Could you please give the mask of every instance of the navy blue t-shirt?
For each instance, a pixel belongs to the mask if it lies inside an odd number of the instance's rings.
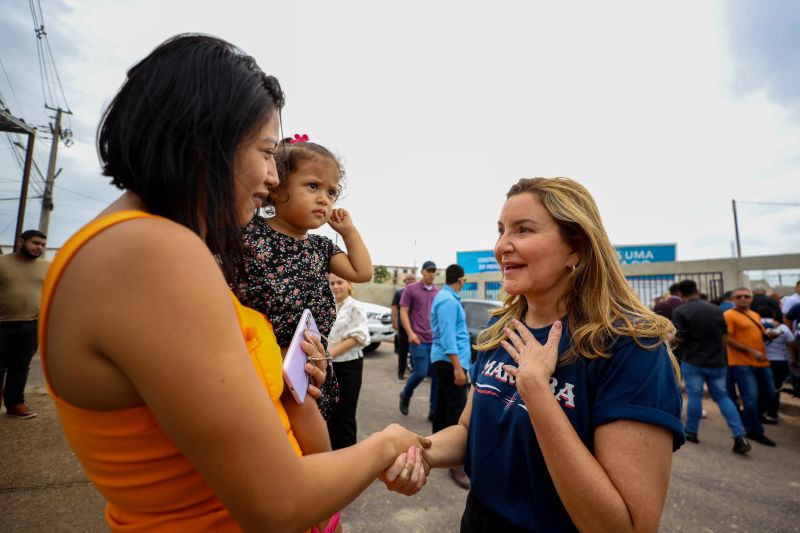
[[[517,392],[514,379],[503,370],[503,364],[516,364],[501,346],[492,351],[480,353],[471,371],[474,388],[465,464],[475,496],[486,506],[510,522],[533,531],[576,531],[556,491],[535,436],[527,408]],[[677,450],[684,442],[683,426],[680,420],[682,398],[668,353],[663,344],[652,350],[642,349],[629,336],[616,341],[609,351],[613,357],[590,360],[582,358],[570,365],[558,366],[550,382],[551,388],[575,430],[590,452],[594,453],[594,431],[598,426],[620,419],[640,421],[665,427],[673,432],[673,450]],[[545,343],[551,326],[530,330],[540,342]],[[565,327],[559,346],[559,355],[568,349],[569,335]]]

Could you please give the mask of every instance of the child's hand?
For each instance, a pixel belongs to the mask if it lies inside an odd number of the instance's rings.
[[[354,229],[354,225],[348,211],[346,209],[338,208],[333,210],[329,219],[328,218],[328,223],[337,233],[342,234]]]

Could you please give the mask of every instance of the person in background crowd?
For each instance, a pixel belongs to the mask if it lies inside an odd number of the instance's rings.
[[[724,312],[735,307],[735,305],[732,294],[732,291],[727,291],[722,295],[721,300],[719,304],[720,309]]]
[[[795,305],[800,303],[800,281],[798,281],[795,286],[795,290],[794,294],[789,295],[782,300],[781,306],[781,310],[784,314],[788,313],[791,308]]]
[[[402,287],[395,292],[391,305],[391,316],[393,329],[397,332],[395,336],[394,350],[398,357],[397,382],[405,382],[405,373],[408,363],[409,344],[408,335],[400,319],[400,303],[405,287]],[[414,274],[408,273],[404,279],[404,285],[408,286],[416,281]]]
[[[780,307],[782,298],[780,294],[776,292],[772,292],[769,294],[769,298],[773,299]]]
[[[400,315],[403,326],[408,334],[410,348],[414,370],[400,394],[399,408],[402,415],[408,415],[410,401],[416,387],[429,375],[432,338],[430,323],[430,313],[433,300],[438,290],[433,284],[436,276],[436,264],[432,261],[425,261],[422,266],[422,280],[407,286],[404,291],[400,303]],[[431,381],[428,420],[432,422],[435,409],[437,391],[435,376],[431,376]]]
[[[700,420],[702,416],[702,401],[703,383],[707,385],[710,395],[717,404],[730,429],[734,440],[733,452],[743,454],[751,450],[751,446],[747,440],[738,410],[726,391],[727,355],[723,339],[727,332],[725,319],[719,307],[700,299],[694,280],[684,280],[679,283],[679,290],[685,304],[675,309],[673,316],[673,322],[676,328],[676,339],[680,345],[683,359],[681,367],[686,386],[687,402],[685,432],[687,442],[700,443],[698,435]]]
[[[782,304],[782,309],[784,312],[784,323],[794,332],[796,344],[800,347],[800,296],[798,296],[800,289],[800,281],[799,281],[795,288],[796,293],[785,298]],[[800,363],[790,363],[790,372],[793,389],[793,397],[800,397]],[[797,298],[797,303],[792,304],[791,298]]]
[[[356,411],[362,381],[363,365],[363,348],[369,344],[370,338],[366,313],[356,300],[352,296],[353,288],[350,282],[334,274],[330,274],[329,281],[336,303],[336,318],[328,338],[328,350],[332,358],[332,362],[340,387],[340,400],[333,407],[331,417],[326,421],[332,449],[336,450],[355,444],[357,440]]]
[[[743,405],[742,420],[747,430],[747,436],[750,440],[769,446],[776,446],[775,442],[768,438],[765,434],[761,419],[762,410],[774,395],[774,384],[769,362],[765,354],[765,329],[758,314],[750,310],[751,292],[746,288],[738,288],[732,292],[732,297],[736,303],[735,307],[724,312],[728,333],[726,340],[728,355],[729,374],[736,385]]]
[[[781,390],[783,385],[790,373],[790,364],[797,365],[798,359],[798,352],[794,334],[786,325],[778,321],[775,312],[771,307],[764,306],[758,309],[770,341],[766,342],[765,349],[772,373],[775,387],[775,393],[772,399],[768,401],[765,412],[762,419],[764,423],[777,424]]]
[[[21,234],[17,240],[17,250],[13,253],[0,257],[0,404],[5,403],[7,416],[22,419],[28,419],[38,416],[25,405],[24,393],[31,361],[37,349],[37,334],[41,289],[50,263],[43,259],[46,243],[46,235],[38,230],[27,230]]]
[[[654,306],[653,311],[669,320],[672,320],[672,316],[675,309],[683,304],[683,300],[680,296],[677,282],[669,287],[669,296],[667,297],[661,302]]]
[[[783,321],[783,315],[779,303],[768,296],[766,288],[762,286],[758,286],[752,290],[753,298],[750,309],[760,314],[759,310],[763,307],[767,307],[773,310],[775,315],[775,319],[781,324]]]
[[[796,333],[800,334],[800,302],[790,307],[784,316],[784,323],[791,329]]]
[[[432,374],[436,376],[438,394],[432,427],[434,433],[457,424],[466,403],[469,389],[468,373],[471,366],[471,350],[469,332],[467,328],[465,311],[460,301],[460,293],[466,281],[464,270],[461,266],[454,264],[447,267],[445,275],[445,285],[436,295],[433,301],[430,319],[433,338],[431,353]],[[449,469],[450,476],[457,485],[465,489],[470,489],[470,482],[462,467]]]

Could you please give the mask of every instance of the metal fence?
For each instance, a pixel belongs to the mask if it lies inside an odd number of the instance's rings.
[[[465,283],[461,291],[461,299],[479,299],[483,296],[479,294],[478,288],[478,284],[475,282],[469,282]]]
[[[626,277],[629,284],[646,306],[652,307],[654,299],[668,293],[669,286],[685,279],[692,279],[697,283],[699,291],[707,295],[711,301],[723,295],[723,279],[722,272],[701,272],[697,273],[665,274],[661,275],[631,276]],[[486,281],[485,290],[480,292],[478,282],[469,282],[465,284],[461,292],[461,298],[466,299],[502,300],[502,281]]]
[[[668,292],[669,286],[685,279],[691,279],[697,283],[699,291],[707,295],[709,300],[713,300],[723,295],[723,281],[722,272],[702,272],[700,273],[686,273],[661,275],[633,276],[626,277],[630,286],[637,294],[642,302],[648,307],[652,307],[654,300]]]
[[[486,282],[486,294],[485,298],[492,300],[501,300],[502,281],[498,281],[496,282]]]
[[[498,281],[494,282],[490,281],[485,283],[485,289],[483,292],[479,290],[479,286],[477,282],[466,282],[460,293],[462,299],[478,299],[501,300],[502,281]]]

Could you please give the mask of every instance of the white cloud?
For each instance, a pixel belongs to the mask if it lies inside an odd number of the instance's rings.
[[[504,191],[520,177],[567,175],[584,183],[596,197],[612,241],[619,243],[677,242],[680,259],[728,256],[734,232],[729,200],[798,202],[798,127],[791,110],[757,92],[734,93],[729,80],[736,61],[731,55],[720,5],[681,3],[657,6],[635,2],[589,5],[514,2],[491,7],[478,2],[330,3],[309,1],[272,5],[233,1],[211,8],[188,2],[139,1],[120,4],[86,0],[72,3],[72,11],[47,24],[60,24],[75,42],[76,53],[59,64],[75,114],[72,125],[83,144],[63,151],[61,186],[98,198],[111,199],[116,193],[100,175],[92,142],[99,115],[123,79],[126,69],[169,35],[189,30],[213,33],[235,42],[257,58],[263,69],[279,77],[288,95],[283,124],[287,133],[305,132],[343,156],[349,176],[343,206],[350,209],[377,263],[406,264],[432,258],[442,265],[454,261],[456,250],[491,248]],[[765,208],[741,204],[743,248],[746,254],[788,252],[800,249],[800,236],[781,231],[797,218],[798,208]],[[83,207],[57,207],[51,223],[51,242],[60,243],[102,204],[57,190],[56,201]],[[11,215],[0,204],[0,230]],[[0,169],[15,174],[0,154]]]

